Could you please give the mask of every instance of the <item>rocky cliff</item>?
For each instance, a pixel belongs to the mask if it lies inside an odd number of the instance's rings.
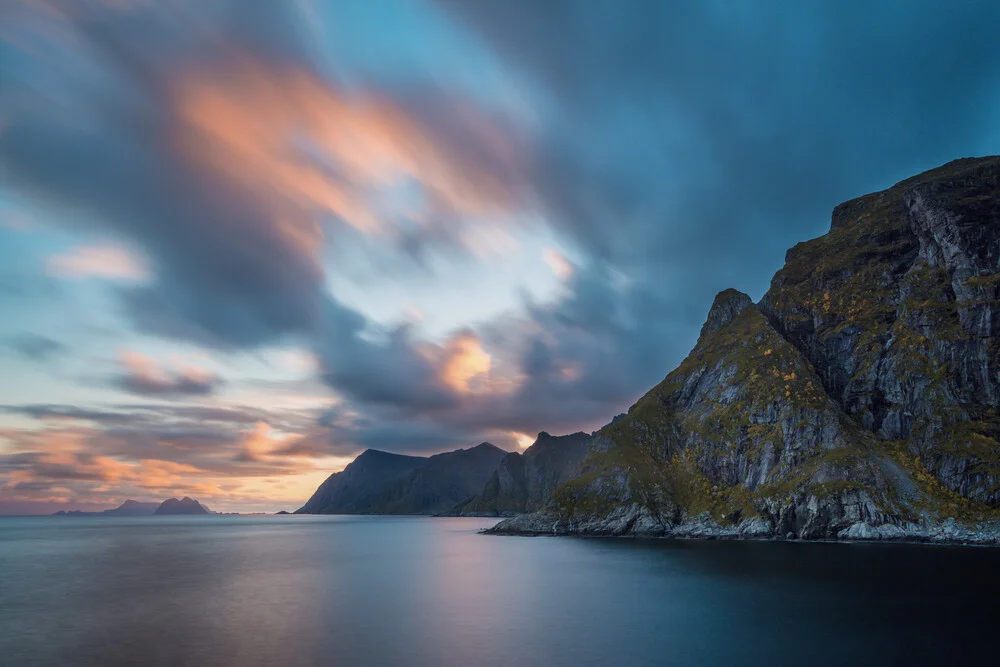
[[[557,488],[571,477],[587,453],[592,436],[581,432],[563,436],[552,436],[545,432],[541,432],[534,443],[522,453],[514,452],[506,454],[479,494],[466,500],[450,510],[447,514],[463,516],[511,516],[543,508]]]
[[[822,538],[894,538],[994,540],[1000,497],[1000,157],[960,160],[836,207],[829,234],[793,247],[760,304],[732,289],[718,294],[694,350],[666,379],[637,402],[627,416],[601,429],[576,476],[559,487],[543,511],[500,522],[494,532],[735,536]]]
[[[366,450],[342,471],[331,475],[296,514],[433,514],[445,511],[480,491],[501,460],[507,453],[488,442],[477,446],[428,457],[403,456],[375,450]]]

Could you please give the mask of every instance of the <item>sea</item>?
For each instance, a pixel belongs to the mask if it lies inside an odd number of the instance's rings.
[[[601,665],[865,665],[996,664],[1000,638],[1000,549],[927,545],[610,539],[557,537],[504,537],[479,534],[496,519],[282,515],[274,516],[130,517],[0,517],[0,663],[3,667],[60,666],[403,666],[407,667]]]

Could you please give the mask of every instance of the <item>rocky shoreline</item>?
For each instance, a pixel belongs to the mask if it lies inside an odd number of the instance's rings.
[[[740,540],[850,543],[854,542],[927,544],[961,546],[1000,546],[1000,521],[982,522],[970,527],[952,519],[939,522],[908,523],[901,526],[890,523],[875,525],[863,521],[852,524],[838,531],[833,538],[804,539],[792,533],[784,535],[776,534],[772,522],[758,516],[729,526],[720,525],[705,514],[673,524],[663,522],[636,508],[631,511],[623,511],[599,521],[578,521],[563,519],[554,514],[542,512],[505,519],[494,526],[480,532],[489,535],[533,536],[620,537],[644,539]]]
[[[760,301],[732,288],[717,294],[695,346],[674,370],[619,417],[594,434],[586,457],[537,509],[498,523],[492,533],[746,539],[893,541],[997,545],[1000,541],[1000,156],[955,161],[834,208],[829,233],[793,247]]]

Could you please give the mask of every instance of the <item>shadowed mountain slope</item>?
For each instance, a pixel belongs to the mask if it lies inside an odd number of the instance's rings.
[[[500,522],[495,532],[874,538],[906,537],[935,539],[943,534],[992,542],[979,522],[996,520],[1000,503],[1000,157],[959,160],[835,208],[830,233],[792,248],[760,304],[732,289],[717,295],[696,347],[674,372],[631,407],[626,417],[600,429],[578,474],[558,488],[543,511]]]
[[[297,513],[304,514],[433,514],[444,511],[480,491],[506,452],[486,442],[475,447],[426,457],[405,456],[367,449],[342,471],[331,475]]]
[[[543,507],[558,486],[571,477],[576,468],[586,455],[591,439],[591,435],[581,432],[563,436],[552,436],[545,432],[541,432],[534,443],[522,453],[514,452],[506,454],[479,494],[461,503],[447,513],[451,515],[480,516],[507,516],[534,511]]]

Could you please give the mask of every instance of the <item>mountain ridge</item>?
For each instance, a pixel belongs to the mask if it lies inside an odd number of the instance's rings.
[[[143,502],[132,499],[125,499],[118,507],[97,511],[61,510],[53,513],[52,516],[149,516],[153,515],[163,502]]]
[[[423,457],[406,456],[372,449],[366,450],[341,471],[330,475],[295,514],[435,514],[446,510],[479,492],[507,451],[485,442],[474,447]]]
[[[577,474],[559,487],[543,510],[500,521],[492,533],[785,537],[813,539],[963,539],[992,542],[1000,538],[997,526],[1000,490],[1000,156],[955,161],[835,207],[828,234],[793,246],[760,303],[733,289],[718,294],[695,347],[680,365],[617,420],[598,431]]]
[[[500,462],[480,493],[458,504],[444,514],[459,516],[510,516],[540,509],[559,485],[569,477],[585,456],[592,436],[582,432],[561,436],[552,436],[544,431],[539,433],[534,443],[523,452],[509,452]]]

